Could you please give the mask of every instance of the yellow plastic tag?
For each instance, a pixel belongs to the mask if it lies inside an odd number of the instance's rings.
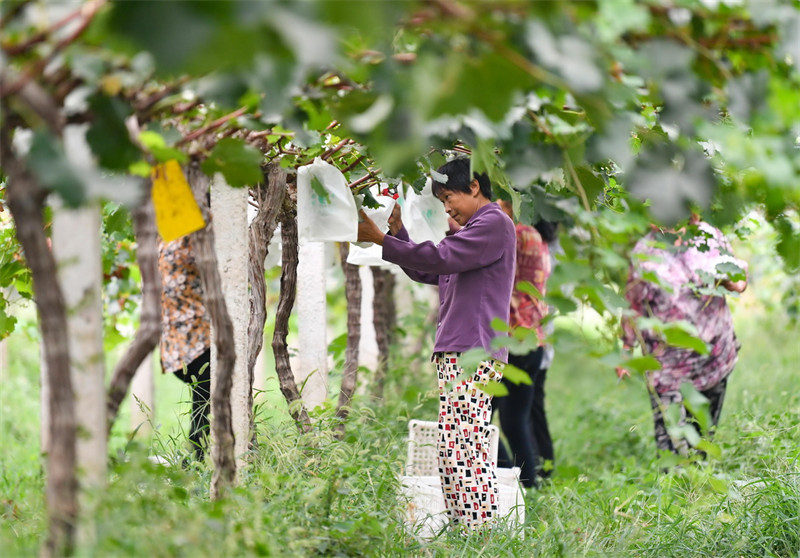
[[[155,212],[156,223],[160,235],[165,242],[169,242],[203,228],[205,224],[202,214],[192,194],[191,190],[179,164],[176,160],[171,160],[163,164],[156,165],[152,172],[152,196]]]

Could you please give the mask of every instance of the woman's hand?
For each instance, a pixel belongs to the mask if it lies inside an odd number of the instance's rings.
[[[448,217],[449,233],[447,234],[453,234],[459,231],[463,227],[456,222],[452,217]]]
[[[384,237],[385,236],[370,218],[361,210],[359,213],[360,219],[358,226],[358,236],[357,238],[359,242],[371,242],[382,246]]]
[[[395,205],[388,221],[390,233],[394,236],[403,226],[401,218],[401,209],[399,204],[395,204]]]

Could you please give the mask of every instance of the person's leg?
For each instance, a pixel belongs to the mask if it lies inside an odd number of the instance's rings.
[[[513,464],[520,467],[521,472],[520,479],[524,486],[528,488],[535,486],[538,450],[529,418],[532,412],[534,388],[532,384],[515,384],[504,378],[503,382],[510,392],[504,398],[498,410],[502,430],[509,442]],[[531,374],[526,368],[529,361],[528,355],[516,356],[512,354],[509,358],[509,363]]]
[[[691,424],[700,436],[707,436],[707,438],[711,438],[716,430],[725,396],[727,383],[727,377],[719,383],[700,393],[709,400],[709,415],[710,421],[708,433],[703,433],[699,423],[692,417]],[[706,453],[699,449],[698,452],[702,458],[706,458]]]
[[[544,478],[551,476],[554,459],[553,445],[545,412],[545,394],[544,387],[547,369],[538,368],[532,373],[533,387],[533,393],[530,417],[532,431],[538,451],[537,460],[537,474]],[[536,364],[540,364],[544,349],[540,347],[538,360]],[[543,467],[547,461],[550,465],[546,471]]]
[[[651,391],[650,396],[651,405],[653,410],[654,426],[654,431],[657,449],[660,451],[666,451],[683,455],[687,454],[687,447],[686,440],[682,438],[676,441],[669,435],[662,409],[664,410],[672,404],[678,404],[680,407],[680,415],[679,424],[684,424],[686,421],[686,412],[682,402],[682,398],[680,392],[669,392],[655,396]]]
[[[701,393],[710,400],[710,411],[711,427],[712,429],[718,425],[720,416],[726,393],[728,377],[726,377],[716,385]]]
[[[497,467],[510,468],[514,466],[510,451],[506,448],[506,444],[501,437],[498,442],[498,450]],[[494,413],[502,413],[501,409],[506,404],[507,396],[495,396],[492,401],[492,417],[489,423],[493,422]],[[504,377],[502,382],[510,391],[509,383]]]
[[[204,458],[209,428],[210,396],[210,383],[211,379],[210,360],[210,349],[207,349],[203,354],[189,364],[186,369],[192,392],[192,401],[191,424],[189,437],[196,458],[199,462]]]
[[[478,388],[478,384],[484,384],[490,380],[499,381],[502,375],[501,365],[497,365],[494,361],[484,361],[479,364],[476,372],[469,379],[457,383],[449,395],[456,425],[457,451],[455,456],[454,487],[459,496],[460,524],[468,528],[475,528],[493,519],[497,509],[498,496],[496,482],[496,465],[489,454],[489,419],[491,415],[491,397]]]
[[[438,468],[445,504],[452,525],[458,525],[461,516],[459,502],[460,494],[456,489],[455,479],[456,459],[457,447],[456,426],[451,402],[449,396],[448,382],[453,382],[459,373],[456,353],[435,354],[434,360],[437,372],[438,390],[440,399],[438,421],[439,436],[438,443]]]

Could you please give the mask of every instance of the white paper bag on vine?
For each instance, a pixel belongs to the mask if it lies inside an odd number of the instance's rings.
[[[370,243],[351,243],[349,249],[347,262],[354,265],[378,266],[385,267],[391,266],[391,264],[382,259],[382,247],[376,244]],[[381,185],[370,190],[372,194],[381,207],[377,208],[370,208],[362,205],[362,208],[367,216],[371,219],[382,232],[387,232],[389,228],[388,221],[397,202],[393,197],[378,194],[385,185]]]
[[[300,240],[311,241],[346,241],[351,242],[357,240],[358,214],[356,203],[343,174],[335,167],[317,157],[312,164],[297,168],[297,203],[298,235]]]
[[[441,201],[432,194],[432,182],[429,177],[425,186],[418,195],[410,187],[407,192],[405,202],[401,207],[402,211],[402,220],[411,240],[417,243],[428,241],[438,244],[444,237],[449,228],[448,221],[448,216]]]

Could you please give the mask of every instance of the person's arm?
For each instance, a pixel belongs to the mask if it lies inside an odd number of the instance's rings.
[[[644,281],[634,275],[634,271],[632,267],[629,273],[629,278],[625,290],[625,298],[629,302],[631,310],[637,315],[641,316],[643,313],[644,298],[648,296],[648,284]],[[623,344],[623,353],[629,356],[638,342],[640,336],[636,326],[636,319],[634,315],[627,315],[623,314],[621,321],[622,340]],[[616,375],[620,379],[630,376],[630,371],[620,365],[615,368]]]
[[[396,238],[405,242],[410,242],[410,237],[402,222],[400,217],[399,206],[395,206],[395,210],[389,220],[390,231],[388,235],[384,235],[379,231],[376,233],[374,225],[366,216],[362,215],[362,221],[359,225],[359,240],[369,241],[382,244],[385,238],[391,235]],[[408,277],[417,282],[434,285],[438,285],[438,274],[427,273],[405,267],[401,265],[400,267]]]
[[[413,280],[420,283],[435,285],[438,285],[438,274],[422,272],[400,265],[400,267],[407,276]],[[408,232],[401,223],[400,228],[396,233],[392,234],[393,237],[406,242],[411,242]]]
[[[447,236],[453,235],[457,232],[462,228],[455,220],[450,217],[448,219],[448,223],[449,229],[446,233]]]
[[[626,285],[624,295],[630,306],[632,314],[624,315],[621,320],[623,346],[627,350],[631,350],[635,347],[639,340],[639,333],[636,327],[636,316],[641,316],[645,315],[645,306],[650,297],[650,292],[651,284],[643,280],[631,268],[628,281]]]
[[[486,266],[496,261],[501,257],[504,246],[504,228],[500,223],[489,220],[479,220],[463,228],[456,234],[445,238],[437,245],[429,241],[418,244],[389,236],[383,237],[383,259],[399,265],[427,273],[444,274],[454,274]]]
[[[715,269],[718,264],[728,262],[732,263],[741,269],[745,273],[745,278],[740,280],[734,281],[726,277],[720,281],[720,285],[728,291],[732,292],[741,293],[746,290],[748,284],[747,277],[748,267],[747,262],[734,256],[731,244],[726,236],[718,229],[705,223],[705,230],[709,231],[712,236],[706,241],[711,251],[717,251],[720,255],[716,258],[711,259]]]

